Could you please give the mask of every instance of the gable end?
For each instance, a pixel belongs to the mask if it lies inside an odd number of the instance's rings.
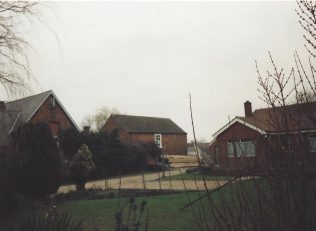
[[[214,139],[222,133],[231,127],[233,124],[238,123],[243,125],[263,135],[264,134],[266,134],[267,133],[263,130],[251,124],[246,122],[243,120],[239,118],[235,117],[233,120],[228,123],[223,127],[215,133],[213,135]]]

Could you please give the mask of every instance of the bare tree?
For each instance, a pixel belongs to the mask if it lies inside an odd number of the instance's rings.
[[[21,30],[24,20],[31,20],[36,14],[36,6],[39,4],[35,2],[15,1],[11,2],[7,1],[1,1],[0,4],[0,84],[7,93],[17,93],[22,90],[25,90],[29,87],[28,84],[30,76],[29,73],[29,66],[26,51],[29,46],[29,44],[23,36]]]
[[[306,44],[304,44],[305,47],[311,56],[316,57],[315,48],[316,50],[316,17],[315,13],[316,7],[316,2],[312,1],[302,0],[297,1],[298,9],[296,9],[296,12],[299,18],[299,23],[303,29],[304,29],[305,33],[303,36],[306,42]]]
[[[94,127],[93,115],[85,115],[80,124],[81,124],[81,127],[83,127],[87,126],[91,128],[93,130],[95,130]]]
[[[106,121],[110,116],[112,114],[117,114],[120,112],[115,108],[110,109],[106,107],[101,107],[97,112],[94,117],[94,121],[96,129],[99,130],[103,127]]]
[[[104,106],[98,109],[95,114],[85,116],[82,122],[81,123],[82,126],[90,126],[91,129],[99,132],[104,125],[106,121],[110,116],[112,114],[118,114],[119,112],[119,110],[115,108],[109,108]]]

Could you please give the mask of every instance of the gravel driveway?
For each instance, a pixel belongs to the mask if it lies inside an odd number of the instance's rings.
[[[185,190],[205,190],[205,186],[203,181],[199,181],[187,180],[184,181],[180,180],[173,180],[171,181],[167,180],[163,181],[159,181],[159,177],[162,177],[162,172],[156,172],[154,173],[146,173],[143,178],[141,175],[131,176],[122,177],[121,179],[117,178],[113,178],[105,180],[101,180],[91,181],[86,183],[86,188],[99,188],[106,189],[104,188],[119,189],[152,189]],[[76,190],[74,185],[64,185],[59,188],[57,193],[65,193]],[[206,181],[207,189],[213,189],[226,182],[227,181]],[[173,175],[177,175],[185,172],[185,169],[179,169],[175,170],[167,171],[165,173],[166,176]]]

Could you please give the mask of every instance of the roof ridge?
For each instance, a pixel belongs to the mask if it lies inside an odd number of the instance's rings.
[[[285,107],[283,108],[295,107],[307,105],[316,104],[316,101],[314,101],[312,102],[296,103],[294,103],[283,106],[269,107],[257,109],[253,111],[253,113],[257,111],[266,110],[270,110],[274,108],[281,108]]]
[[[115,115],[122,116],[131,117],[135,117],[150,118],[165,119],[171,120],[171,118],[162,117],[148,116],[134,115],[120,114],[112,114],[110,115],[117,116]]]
[[[142,116],[127,115],[115,114],[111,114],[112,118],[118,122],[126,131],[131,132],[153,133],[163,133],[178,134],[187,133],[173,121],[169,118],[156,117]]]
[[[51,93],[52,91],[53,90],[48,90],[37,94],[35,94],[28,96],[13,100],[5,102],[7,105],[7,103],[11,103],[26,99],[36,96],[46,93]]]

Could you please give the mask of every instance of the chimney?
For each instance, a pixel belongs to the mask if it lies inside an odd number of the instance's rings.
[[[244,104],[245,117],[249,117],[252,116],[252,106],[251,102],[247,100]]]
[[[6,111],[6,106],[4,101],[0,101],[0,111]]]
[[[89,134],[90,128],[90,126],[84,126],[83,129],[84,134]]]

